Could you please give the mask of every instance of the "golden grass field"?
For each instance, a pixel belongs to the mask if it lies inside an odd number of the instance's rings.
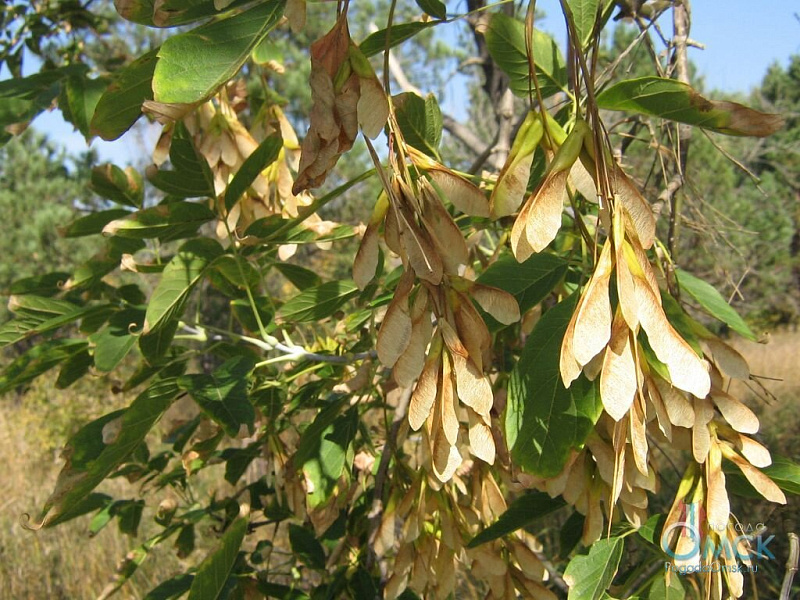
[[[33,532],[24,530],[20,523],[21,514],[28,512],[35,515],[52,489],[62,462],[58,458],[58,444],[81,424],[122,405],[131,398],[98,398],[95,392],[86,389],[57,392],[51,389],[45,376],[23,398],[5,397],[0,405],[0,463],[3,467],[0,483],[0,600],[79,600],[96,598],[112,576],[117,563],[129,550],[142,542],[147,531],[152,529],[152,508],[145,510],[137,540],[120,534],[114,521],[92,540],[87,533],[89,517],[84,517],[55,528]],[[800,332],[774,332],[765,345],[739,341],[733,345],[749,360],[753,374],[780,380],[761,380],[775,397],[767,402],[757,399],[752,391],[743,387],[732,390],[748,401],[761,417],[763,438],[781,453],[797,460],[800,456]],[[162,547],[157,547],[128,584],[114,597],[123,599],[143,598],[148,589],[182,570],[169,542]],[[116,497],[135,497],[136,488],[117,478],[107,490]],[[785,506],[783,513],[794,510]],[[799,505],[795,498],[791,506]]]

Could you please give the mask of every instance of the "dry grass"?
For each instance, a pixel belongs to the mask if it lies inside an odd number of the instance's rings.
[[[0,483],[0,600],[76,600],[96,598],[113,574],[118,562],[129,550],[142,542],[152,524],[152,514],[145,510],[138,539],[131,539],[119,533],[115,523],[111,523],[93,539],[89,539],[88,530],[89,517],[83,517],[54,528],[31,533],[19,525],[22,513],[37,514],[52,489],[62,464],[54,448],[57,440],[61,440],[81,422],[107,412],[123,399],[99,400],[96,395],[87,395],[71,391],[56,393],[43,383],[34,387],[26,398],[17,403],[12,397],[4,397],[0,406],[0,463],[3,467]],[[177,573],[180,568],[168,545],[164,548],[157,548],[116,598],[141,598],[158,583]],[[101,489],[115,497],[134,497],[136,489],[123,480],[114,480]]]

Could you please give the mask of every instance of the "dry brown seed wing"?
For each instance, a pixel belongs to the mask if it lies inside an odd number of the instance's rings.
[[[749,379],[750,375],[749,365],[742,355],[729,345],[716,338],[710,338],[704,340],[710,351],[711,356],[714,362],[722,372],[729,377],[745,381]]]
[[[576,313],[573,337],[573,352],[576,360],[581,366],[585,365],[606,346],[611,336],[612,313],[609,295],[609,282],[612,269],[611,242],[607,241],[604,245],[592,276],[583,293],[583,297]]]
[[[717,390],[713,390],[711,396],[714,402],[719,409],[725,419],[734,429],[740,433],[751,434],[756,433],[759,429],[759,421],[757,417],[744,403],[724,392]]]
[[[413,273],[405,271],[399,282],[393,299],[385,315],[377,337],[376,348],[378,356],[382,363],[388,367],[392,367],[407,348],[411,340],[412,328],[412,322],[409,310],[408,300],[413,284]]]
[[[491,216],[495,219],[513,214],[519,207],[525,195],[533,161],[534,154],[530,153],[506,164],[500,174],[491,195],[490,204]]]
[[[638,387],[637,369],[630,341],[631,335],[622,313],[618,311],[614,321],[610,342],[606,349],[600,379],[600,392],[603,405],[606,411],[616,422],[625,416],[634,400]]]
[[[442,204],[435,192],[428,188],[423,187],[423,222],[431,236],[433,242],[443,261],[446,272],[457,275],[459,266],[467,264],[469,259],[469,251],[463,236],[460,230]]]
[[[706,470],[708,490],[706,509],[709,523],[715,531],[719,531],[727,526],[730,513],[730,504],[726,486],[725,477],[722,471],[721,460],[721,452],[717,443],[713,442],[709,450]]]
[[[425,363],[425,351],[431,338],[432,331],[431,314],[426,311],[421,315],[412,319],[412,329],[410,341],[406,349],[396,362],[393,369],[393,377],[400,387],[409,388],[422,371]]]
[[[771,456],[769,450],[765,447],[751,438],[743,435],[737,435],[737,447],[743,456],[754,466],[760,468],[769,467],[772,463]]]
[[[656,416],[657,426],[668,441],[672,441],[672,424],[663,399],[653,379],[649,377],[646,380],[645,390],[646,396],[652,406]]]
[[[409,424],[414,431],[419,430],[430,415],[438,393],[439,377],[441,370],[441,342],[438,343],[438,352],[433,351],[433,346],[437,343],[435,339],[430,353],[426,361],[410,400],[409,407]]]
[[[471,409],[467,408],[469,428],[469,442],[471,454],[489,464],[494,464],[496,450],[494,441],[490,426],[487,425],[482,418]]]
[[[454,315],[458,332],[458,336],[467,350],[470,358],[481,373],[485,364],[489,364],[491,357],[491,336],[485,323],[469,299],[464,296],[460,296],[461,301],[454,311]]]
[[[659,378],[654,378],[657,388],[660,394],[671,423],[677,427],[691,428],[695,422],[694,408],[686,396],[681,392],[676,389],[669,383]]]
[[[353,278],[359,289],[363,290],[375,276],[379,258],[378,233],[378,226],[370,223],[366,229],[355,258],[353,266]]]
[[[427,235],[414,221],[413,215],[401,206],[396,214],[398,219],[399,240],[409,263],[419,278],[436,285],[441,282],[443,274],[443,266],[441,258]]]
[[[489,217],[489,203],[483,192],[473,184],[450,170],[440,166],[439,168],[429,170],[428,174],[440,189],[446,198],[462,213],[476,217]]]
[[[634,460],[635,465],[641,474],[647,475],[648,471],[647,459],[648,457],[648,447],[646,435],[645,418],[643,411],[640,405],[640,398],[634,400],[630,413],[630,434]]]
[[[708,454],[711,443],[711,439],[707,424],[713,419],[714,411],[710,401],[706,398],[697,398],[695,401],[695,421],[692,430],[692,450],[695,461],[700,464],[704,463]]]
[[[474,284],[471,290],[471,294],[480,307],[498,321],[506,325],[512,324],[520,319],[520,311],[516,298],[507,292],[494,287],[478,284]]]
[[[525,202],[512,227],[510,238],[512,251],[514,256],[518,262],[523,262],[529,258],[535,251],[529,242],[526,233],[526,223],[530,217],[534,201],[534,196],[532,195]]]
[[[362,128],[364,135],[371,139],[375,139],[382,131],[389,115],[389,105],[383,88],[376,77],[369,78],[359,77],[360,95],[357,105],[358,120]]]
[[[564,385],[568,388],[571,384],[581,373],[582,367],[575,358],[573,345],[575,322],[582,303],[583,298],[581,297],[565,332],[562,342],[560,353],[559,371]]]
[[[433,429],[431,433],[433,437],[432,452],[432,463],[435,476],[442,482],[446,482],[451,479],[462,462],[462,458],[456,446],[450,444],[446,438],[443,428],[440,426]]]
[[[569,199],[566,184],[569,172],[565,170],[549,174],[538,190],[534,192],[533,202],[525,224],[525,235],[534,252],[539,252],[545,249],[555,238],[561,226],[561,218],[564,205]]]
[[[440,412],[441,418],[441,427],[448,443],[453,446],[457,443],[459,428],[459,423],[456,411],[456,399],[453,380],[453,375],[450,360],[448,353],[442,352],[442,373],[437,400],[437,408]]]
[[[636,288],[639,301],[639,317],[642,327],[645,331],[649,342],[658,359],[667,366],[673,385],[702,399],[709,394],[711,384],[707,362],[699,357],[675,330],[668,321],[650,286],[644,278],[636,277]]]
[[[636,186],[618,166],[614,172],[614,190],[616,199],[619,200],[631,222],[636,236],[645,249],[650,248],[653,244],[655,237],[655,218],[649,205]]]
[[[745,476],[749,482],[763,497],[772,502],[782,504],[786,504],[786,498],[782,490],[765,474],[753,466],[746,460],[730,449],[725,446],[720,446],[724,456],[736,464]]]

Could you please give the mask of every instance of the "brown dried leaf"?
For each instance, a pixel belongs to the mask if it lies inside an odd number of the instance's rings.
[[[367,78],[359,77],[360,89],[360,95],[357,105],[358,120],[365,135],[371,139],[375,139],[383,130],[389,115],[389,106],[383,87],[375,76]]]
[[[672,441],[672,424],[667,410],[665,406],[664,402],[658,389],[652,378],[647,378],[645,388],[646,396],[656,415],[657,426],[668,441]]]
[[[458,335],[464,346],[468,350],[468,355],[477,368],[479,372],[483,372],[483,366],[491,361],[491,348],[492,338],[485,323],[475,308],[469,300],[462,296],[461,301],[454,312]]]
[[[456,446],[450,444],[446,438],[442,427],[438,427],[430,433],[435,436],[432,451],[432,463],[435,476],[443,483],[449,481],[453,476],[463,460]]]

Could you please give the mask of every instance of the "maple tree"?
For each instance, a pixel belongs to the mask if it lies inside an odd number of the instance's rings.
[[[396,1],[389,4],[383,28],[358,41],[350,36],[348,1],[316,6],[303,0],[116,0],[119,16],[143,27],[175,29],[159,47],[94,77],[79,42],[26,78],[17,67],[26,28],[38,19],[95,32],[101,20],[88,3],[7,4],[3,19],[11,35],[1,55],[15,77],[0,83],[5,140],[53,103],[85,135],[117,140],[143,116],[163,126],[147,170],[105,164],[92,170],[91,188],[106,204],[64,227],[66,237],[103,236],[103,248],[68,274],[33,276],[14,283],[9,306],[15,317],[0,329],[2,344],[38,340],[0,375],[0,392],[10,391],[58,367],[58,388],[95,374],[115,374],[115,392],[136,395],[128,407],[88,423],[66,443],[64,467],[51,496],[27,527],[45,529],[93,511],[101,522],[139,523],[146,504],[95,491],[106,478],[122,476],[135,483],[160,529],[124,558],[101,598],[120,590],[155,546],[171,541],[182,558],[192,554],[198,530],[219,537],[194,566],[151,591],[147,598],[304,597],[447,597],[470,585],[486,598],[601,598],[605,592],[661,598],[742,596],[745,583],[738,566],[757,560],[735,529],[727,481],[745,481],[768,501],[780,504],[798,487],[797,465],[776,461],[756,439],[758,416],[728,391],[728,382],[752,377],[744,358],[683,308],[685,297],[744,337],[756,337],[714,288],[677,267],[671,258],[690,126],[736,136],[768,136],[780,128],[782,119],[732,102],[709,100],[690,87],[686,77],[687,5],[662,3],[637,17],[641,43],[660,14],[672,14],[676,35],[668,62],[653,61],[655,76],[612,80],[616,62],[599,69],[600,36],[616,7],[602,0],[563,0],[568,36],[566,59],[552,38],[535,28],[535,2],[517,14],[514,4],[468,2],[468,13],[453,14],[439,0],[417,0],[415,20],[396,22]],[[481,49],[498,132],[469,173],[446,165],[439,148],[445,122],[435,97],[408,90],[389,52],[427,29],[452,26],[466,19]],[[301,36],[312,8],[329,31],[309,45],[311,105],[305,135],[298,136],[278,97],[252,94],[248,80],[267,85],[280,74],[270,49],[271,35]],[[610,124],[620,112],[648,120],[662,161],[665,192],[657,211],[627,169]],[[328,278],[291,260],[307,246],[326,248],[358,236],[351,279]],[[380,188],[365,225],[327,221],[319,211],[369,179]],[[666,515],[651,515],[648,498],[662,486],[661,442],[684,452],[683,474]],[[324,187],[361,134],[373,166],[362,174]],[[537,519],[569,507],[558,551],[535,536]],[[616,573],[634,531],[655,569]],[[699,573],[693,588],[662,566],[666,556],[677,567],[703,568],[718,560],[730,568]],[[685,551],[703,539],[722,554]],[[670,222],[666,244],[658,236],[659,212]]]

